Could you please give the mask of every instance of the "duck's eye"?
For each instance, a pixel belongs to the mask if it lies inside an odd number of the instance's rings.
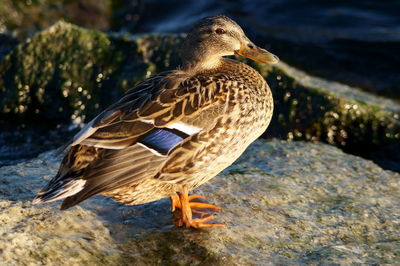
[[[226,32],[224,29],[220,28],[218,28],[218,30],[217,28],[215,32],[220,35],[223,34],[227,33]]]

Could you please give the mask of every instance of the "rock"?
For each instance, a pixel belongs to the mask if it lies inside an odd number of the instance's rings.
[[[81,125],[83,121],[88,121],[109,105],[117,100],[122,93],[139,81],[159,72],[176,67],[179,63],[179,48],[183,39],[182,35],[169,34],[159,35],[154,34],[133,36],[129,35],[109,34],[88,30],[66,23],[60,22],[18,46],[0,62],[0,117],[3,122],[0,126],[14,130],[15,126],[24,127],[56,127],[63,123],[68,124],[72,121],[76,125]],[[275,105],[275,115],[266,136],[300,140],[318,140],[333,144],[343,148],[347,151],[364,155],[398,145],[400,137],[400,103],[379,97],[348,86],[312,77],[283,63],[274,67],[248,62],[260,71],[268,81],[274,93]],[[390,154],[389,159],[393,161],[391,169],[397,169],[395,165],[400,158],[393,158],[397,152],[382,152]]]
[[[4,265],[27,264],[62,264],[153,265],[157,264],[192,265],[248,265],[316,263],[321,264],[390,264],[399,262],[400,232],[400,174],[383,170],[372,162],[343,152],[337,148],[324,144],[273,140],[255,142],[237,162],[207,184],[197,189],[195,193],[207,196],[210,202],[224,207],[215,219],[228,225],[224,228],[198,230],[175,228],[171,225],[172,215],[169,211],[169,201],[165,200],[138,206],[124,206],[101,196],[94,197],[66,211],[58,211],[60,202],[32,206],[30,202],[36,193],[56,172],[60,158],[53,158],[53,152],[44,153],[37,158],[20,164],[0,168],[0,235],[0,256]]]
[[[32,35],[35,31],[40,31],[60,20],[68,21],[86,28],[98,30],[119,30],[122,24],[127,28],[133,27],[139,18],[141,7],[141,3],[137,1],[109,0],[79,0],[75,1],[61,0],[44,0],[36,1],[14,0],[2,0],[0,7],[0,32],[6,32],[18,37],[20,40]]]

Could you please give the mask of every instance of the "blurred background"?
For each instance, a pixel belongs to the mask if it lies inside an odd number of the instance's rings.
[[[72,135],[70,125],[72,121],[56,115],[31,116],[32,113],[41,113],[43,109],[30,107],[40,101],[41,90],[65,86],[65,81],[61,82],[56,70],[43,88],[39,86],[33,86],[26,74],[18,86],[18,68],[28,67],[29,60],[19,58],[29,51],[43,52],[28,47],[29,40],[58,21],[65,21],[84,28],[107,33],[110,39],[112,47],[124,47],[124,52],[129,50],[128,44],[121,43],[123,38],[130,40],[131,36],[138,36],[149,33],[161,34],[186,32],[197,20],[205,16],[221,14],[227,15],[239,23],[254,42],[278,55],[285,62],[311,75],[359,88],[379,99],[391,99],[389,109],[395,112],[393,123],[398,126],[398,105],[400,97],[400,72],[400,1],[375,1],[371,0],[359,1],[273,0],[267,1],[255,0],[193,1],[129,0],[0,0],[0,84],[0,103],[2,123],[0,123],[0,166],[14,163],[35,156],[40,152],[56,147]],[[386,168],[399,171],[399,144],[396,140],[399,134],[383,144],[364,141],[348,148],[349,152],[379,161],[383,156],[385,161],[380,163]],[[98,89],[122,84],[111,81],[118,76],[103,74],[105,67],[101,65],[96,77],[105,80]],[[26,106],[21,102],[24,94],[24,86],[28,86],[27,94],[30,98]],[[10,116],[10,100],[18,102],[17,110]],[[85,90],[85,85],[76,84],[69,86],[80,92]],[[102,97],[94,112],[108,104]],[[288,140],[288,134],[272,134],[272,137],[281,137]],[[370,134],[388,134],[383,129]],[[331,144],[337,144],[346,150],[347,146],[335,141]],[[131,73],[125,69],[118,68],[119,73]],[[126,87],[139,80],[128,80]],[[81,122],[91,118],[89,113]],[[117,94],[107,99],[117,99]],[[41,64],[38,71],[46,68]],[[57,100],[51,96],[55,106]],[[59,113],[65,113],[65,109],[60,109]],[[373,148],[367,149],[370,143]],[[315,139],[330,142],[325,139]],[[127,66],[132,63],[121,64]]]

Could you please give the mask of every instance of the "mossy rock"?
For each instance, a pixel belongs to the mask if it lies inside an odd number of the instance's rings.
[[[1,117],[3,121],[14,122],[21,124],[34,124],[43,123],[53,125],[74,122],[79,123],[91,118],[108,105],[117,99],[126,90],[139,81],[153,74],[162,62],[166,68],[168,65],[163,57],[156,53],[147,51],[145,45],[138,46],[145,40],[154,46],[156,40],[151,36],[144,37],[139,40],[131,39],[127,36],[112,37],[100,32],[83,29],[67,23],[60,22],[23,43],[18,46],[0,62],[0,99]],[[171,51],[170,42],[162,42],[170,45],[165,47],[157,46],[159,52],[166,50]]]
[[[81,28],[64,22],[60,22],[19,45],[0,62],[0,119],[6,121],[29,125],[43,123],[55,126],[61,123],[81,123],[94,117],[99,111],[118,99],[121,94],[139,81],[164,70],[177,67],[179,63],[179,48],[183,39],[183,35],[157,35],[153,34],[137,36],[113,34],[106,34]],[[275,111],[272,123],[267,132],[267,136],[298,140],[302,139],[328,142],[349,149],[370,149],[398,142],[400,137],[399,104],[383,99],[344,85],[311,77],[282,63],[272,67],[255,63],[248,62],[261,72],[268,81],[274,93]]]
[[[397,102],[370,94],[357,89],[339,83],[328,81],[310,76],[281,62],[277,66],[271,67],[263,65],[257,65],[273,90],[275,106],[275,113],[269,130],[272,136],[291,140],[323,141],[349,150],[362,152],[374,150],[378,147],[399,143],[400,135],[400,106]]]

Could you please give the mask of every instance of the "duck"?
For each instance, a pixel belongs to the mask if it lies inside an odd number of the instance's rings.
[[[62,199],[61,210],[69,208],[95,195],[103,195],[128,205],[137,205],[155,201],[169,197],[171,201],[171,210],[180,212],[176,225],[194,228],[204,228],[225,226],[225,224],[213,223],[214,213],[222,208],[204,201],[205,197],[198,195],[189,195],[189,192],[210,180],[236,160],[252,142],[265,132],[271,120],[273,109],[273,100],[271,91],[261,74],[248,65],[228,57],[234,55],[245,57],[257,62],[268,64],[278,63],[278,57],[264,49],[257,46],[246,36],[243,30],[236,22],[224,15],[205,17],[198,21],[185,38],[181,51],[181,65],[176,69],[163,72],[146,79],[129,90],[115,103],[111,105],[83,127],[63,148],[65,154],[57,173],[33,200],[34,204]]]

